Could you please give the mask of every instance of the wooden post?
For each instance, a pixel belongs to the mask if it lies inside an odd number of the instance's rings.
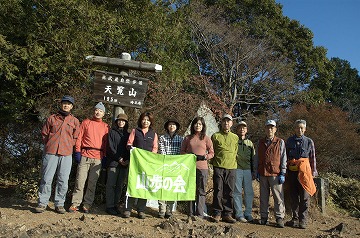
[[[313,179],[315,180],[314,181],[317,189],[316,195],[317,193],[317,195],[316,199],[318,204],[320,207],[322,213],[324,214],[326,213],[325,209],[326,205],[326,201],[325,197],[326,197],[325,183],[324,179],[317,177]]]
[[[125,113],[124,109],[122,107],[118,106],[115,105],[113,111],[113,121],[114,121],[117,115],[121,113]],[[131,55],[129,53],[123,52],[121,55],[121,59],[130,61],[131,59]],[[129,69],[127,69],[121,68],[119,74],[123,75],[124,76],[129,76]]]

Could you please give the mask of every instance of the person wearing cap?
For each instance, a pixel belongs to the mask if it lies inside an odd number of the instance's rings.
[[[287,226],[298,227],[302,229],[306,228],[308,209],[310,205],[310,196],[314,195],[316,189],[313,178],[318,175],[316,167],[315,147],[313,140],[303,134],[306,132],[306,121],[300,119],[295,121],[294,130],[295,130],[295,134],[287,139],[286,143],[287,159],[288,157],[287,181],[289,185],[289,189],[291,201],[292,219],[286,223]]]
[[[134,147],[142,149],[156,153],[158,152],[158,138],[157,134],[153,129],[154,121],[154,117],[152,113],[148,112],[143,112],[139,117],[137,123],[138,128],[132,129],[127,144],[127,148],[130,149]],[[128,196],[125,206],[125,210],[123,214],[123,218],[129,218],[131,214],[131,211],[136,202],[136,208],[138,215],[138,219],[145,219],[146,217],[145,212],[147,200],[148,199],[136,198]]]
[[[206,187],[208,179],[208,161],[212,159],[214,155],[213,144],[210,137],[206,136],[206,125],[205,121],[203,117],[195,117],[191,123],[190,130],[190,134],[185,137],[181,147],[181,154],[187,154],[191,153],[196,155],[196,194],[195,201],[189,201],[187,205],[188,205],[188,215],[190,220],[196,220],[195,216],[201,218],[205,218],[206,202]]]
[[[274,210],[277,227],[283,228],[284,226],[285,207],[284,200],[283,183],[285,182],[286,166],[287,157],[286,154],[285,144],[284,140],[274,135],[277,131],[276,122],[273,120],[267,120],[265,124],[265,138],[261,138],[258,143],[256,155],[254,157],[254,161],[255,171],[257,171],[258,175],[252,175],[259,177],[260,187],[260,212],[261,218],[259,222],[262,225],[267,225],[268,221],[270,189],[273,195],[274,203]]]
[[[180,125],[178,121],[176,119],[172,118],[167,120],[164,125],[164,128],[166,132],[165,134],[160,136],[159,139],[159,150],[160,154],[171,155],[179,155],[180,153],[181,146],[183,139],[183,137],[177,134],[178,130],[180,129]],[[159,205],[159,215],[158,213],[159,218],[168,218],[172,216],[172,212],[175,201],[164,201],[160,200],[158,201]]]
[[[68,182],[70,171],[71,173],[73,148],[78,137],[80,124],[78,119],[71,114],[74,103],[74,98],[70,96],[64,96],[61,100],[60,110],[55,114],[51,115],[46,121],[41,131],[44,147],[44,155],[42,163],[42,174],[39,189],[39,196],[38,205],[35,209],[36,214],[44,212],[48,204],[51,195],[53,176],[57,174],[54,202],[55,206],[55,211],[62,214],[66,212],[64,208],[64,204],[68,187]]]
[[[234,223],[237,221],[232,217],[233,213],[233,195],[235,184],[235,180],[237,165],[237,159],[238,143],[239,139],[238,136],[230,131],[233,124],[232,117],[228,114],[224,114],[221,120],[220,131],[212,135],[212,140],[214,147],[214,157],[212,161],[214,173],[213,178],[213,187],[214,191],[213,198],[213,215],[212,220],[215,222],[219,222],[222,216],[222,221],[229,223]]]
[[[252,183],[253,178],[252,175],[254,171],[253,160],[255,153],[254,145],[252,141],[246,138],[247,132],[247,123],[243,121],[240,121],[237,126],[235,131],[239,138],[237,158],[237,164],[235,184],[234,199],[235,219],[241,222],[253,222],[252,213],[252,209],[254,193]],[[243,203],[242,196],[244,191],[244,200],[245,210],[244,213],[242,207]]]
[[[100,160],[105,159],[109,127],[107,123],[103,122],[102,119],[105,114],[105,107],[102,102],[96,104],[93,116],[91,119],[86,119],[81,123],[79,136],[76,142],[75,149],[75,159],[78,164],[75,185],[72,196],[72,204],[68,212],[75,212],[79,210],[79,206],[82,204],[83,213],[88,213],[94,200],[97,181],[99,177],[102,165]],[[86,191],[84,197],[84,191],[86,180],[87,182]]]
[[[107,165],[106,163],[107,171],[106,194],[106,212],[111,215],[117,215],[121,213],[118,208],[124,185],[127,178],[128,172],[128,166],[130,158],[130,154],[126,147],[129,136],[128,127],[128,115],[121,113],[116,117],[114,127],[110,131],[108,136],[107,159]]]

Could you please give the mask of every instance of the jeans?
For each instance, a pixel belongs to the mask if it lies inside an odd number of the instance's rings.
[[[116,167],[110,167],[107,169],[107,173],[106,194],[106,206],[107,208],[111,208],[115,207],[119,204],[123,189],[125,181],[127,180],[128,172],[128,168],[119,165]]]
[[[87,179],[87,188],[85,193],[83,205],[91,206],[94,200],[97,181],[99,177],[101,169],[101,159],[95,159],[82,156],[81,160],[78,166],[77,171],[75,186],[73,193],[72,200],[72,206],[79,206],[83,200],[84,188]]]
[[[66,195],[68,188],[68,183],[69,175],[71,171],[72,161],[72,155],[65,156],[49,154],[45,154],[43,159],[42,170],[42,177],[40,182],[39,191],[39,197],[38,204],[42,206],[47,206],[51,195],[52,183],[55,173],[57,174],[57,178],[56,182],[54,202],[55,206],[64,206]]]
[[[248,170],[236,169],[236,177],[235,184],[234,197],[234,201],[235,217],[238,218],[251,217],[254,193],[252,185],[252,177],[251,170]],[[245,210],[244,213],[242,207],[243,201],[242,192],[244,191],[244,200]]]
[[[268,218],[269,206],[270,188],[271,190],[273,195],[274,203],[274,209],[275,217],[278,218],[284,218],[285,216],[285,210],[284,197],[283,184],[279,184],[279,180],[277,176],[260,176],[260,210],[261,218]]]

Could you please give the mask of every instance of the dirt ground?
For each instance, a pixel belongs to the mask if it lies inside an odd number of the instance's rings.
[[[19,199],[14,196],[14,189],[10,189],[0,188],[0,237],[63,237],[130,237],[134,238],[141,237],[159,237],[163,238],[182,237],[247,237],[251,238],[302,237],[332,238],[335,237],[360,237],[360,223],[358,218],[351,217],[339,214],[329,210],[325,215],[321,214],[317,209],[312,209],[310,221],[306,230],[291,227],[279,228],[275,227],[275,220],[271,216],[270,225],[265,226],[257,224],[243,223],[228,224],[221,222],[216,224],[205,220],[188,221],[186,214],[175,212],[173,217],[169,219],[161,219],[156,217],[157,213],[156,209],[148,208],[146,212],[148,216],[143,220],[138,219],[134,212],[131,218],[126,219],[121,217],[108,215],[104,210],[104,205],[94,206],[91,214],[84,214],[80,212],[74,213],[59,214],[55,213],[53,204],[50,203],[48,209],[44,213],[40,214],[33,213],[33,209],[36,205],[36,201],[27,201]],[[258,207],[255,202],[253,213],[255,220],[259,218],[258,213]],[[290,219],[288,213],[285,221]]]

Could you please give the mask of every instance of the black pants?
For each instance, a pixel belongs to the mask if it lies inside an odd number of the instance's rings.
[[[208,170],[206,169],[196,169],[196,207],[194,201],[190,201],[188,205],[189,207],[189,215],[196,215],[202,217],[204,217],[204,213],[206,208],[206,188],[208,176]]]
[[[292,218],[301,221],[306,221],[309,205],[310,207],[310,196],[308,192],[304,190],[302,186],[298,180],[298,172],[296,171],[288,171],[288,177],[287,179],[289,183],[290,196],[291,200]]]
[[[225,216],[232,216],[233,210],[233,195],[235,184],[236,169],[227,169],[216,167],[214,167],[213,184],[214,193],[213,196],[213,210],[214,216],[220,215]]]

